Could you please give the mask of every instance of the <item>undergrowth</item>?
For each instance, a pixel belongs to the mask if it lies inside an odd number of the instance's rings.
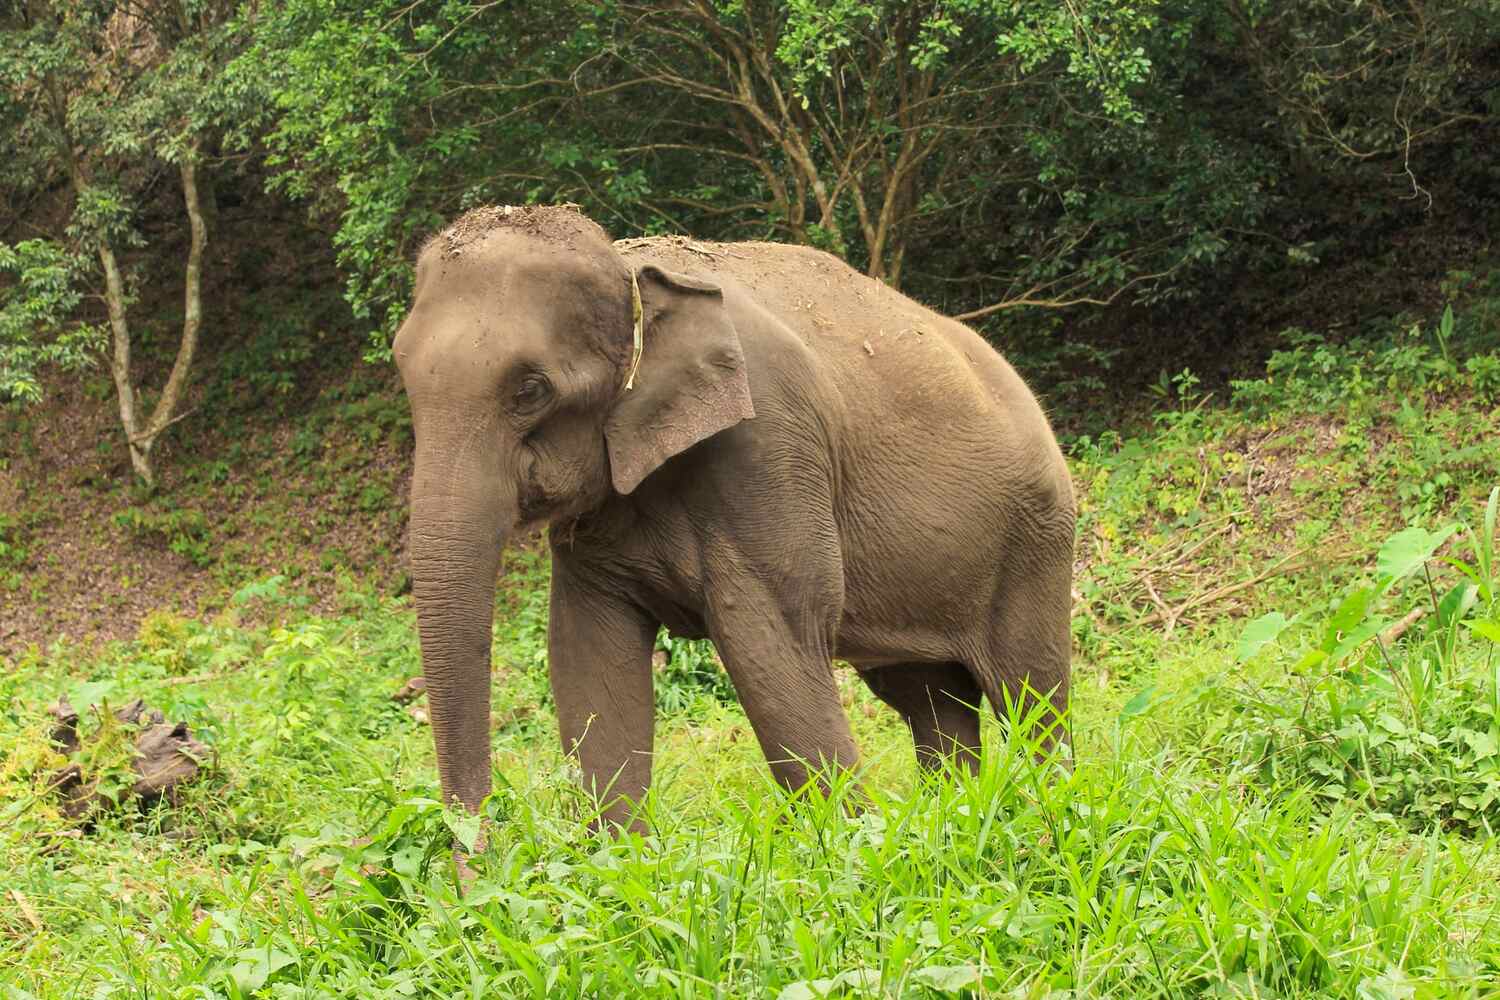
[[[1379,347],[1301,345],[1221,407],[1189,376],[1164,381],[1162,408],[1148,426],[1068,442],[1080,505],[1072,770],[1039,760],[1014,727],[988,718],[980,774],[920,776],[903,727],[846,668],[835,675],[864,756],[860,790],[836,775],[831,796],[778,790],[711,645],[660,634],[654,669],[658,710],[656,784],[644,807],[648,836],[602,836],[558,746],[546,671],[547,557],[535,546],[507,553],[494,630],[494,781],[476,882],[459,894],[449,847],[476,841],[479,823],[439,804],[429,730],[419,712],[392,697],[420,667],[410,602],[338,568],[339,589],[319,606],[297,573],[241,568],[208,615],[150,614],[132,639],[94,650],[37,645],[0,665],[0,978],[7,996],[242,998],[519,996],[824,997],[1486,997],[1500,994],[1500,734],[1495,471],[1500,465],[1500,419],[1485,400],[1487,369],[1453,321],[1410,357]],[[86,735],[105,722],[108,707],[138,696],[188,725],[213,754],[210,769],[172,801],[100,812],[86,832],[59,812],[48,785],[58,765],[45,707],[62,694],[83,711]],[[355,442],[403,432],[381,405],[357,420],[289,431],[296,459],[329,478],[344,513],[360,507],[360,489],[337,487]],[[253,479],[206,467],[192,480],[195,497]],[[120,781],[124,758],[103,752],[82,766]],[[142,511],[170,511],[172,497],[138,500]],[[170,521],[141,521],[171,545]]]

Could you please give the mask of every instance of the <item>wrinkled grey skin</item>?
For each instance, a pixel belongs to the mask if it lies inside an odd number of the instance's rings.
[[[548,656],[562,739],[610,819],[625,822],[651,780],[653,736],[652,649],[657,627],[714,640],[775,776],[790,787],[807,780],[806,764],[854,766],[858,754],[831,675],[831,658],[847,659],[910,726],[919,758],[928,767],[954,753],[971,768],[980,739],[979,701],[1031,703],[1027,685],[1061,711],[1068,695],[1070,579],[1076,514],[1066,467],[1042,409],[1014,370],[976,334],[810,248],[761,243],[696,244],[664,239],[610,243],[600,228],[568,208],[476,210],[439,235],[419,257],[414,307],[394,344],[416,427],[409,550],[443,795],[475,811],[490,788],[489,679],[494,586],[503,544],[521,528],[547,522],[553,561]],[[632,273],[644,308],[644,349],[632,389],[624,388],[632,356]]]

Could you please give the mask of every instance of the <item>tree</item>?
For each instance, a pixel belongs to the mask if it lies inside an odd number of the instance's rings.
[[[410,261],[421,241],[459,211],[483,202],[575,201],[619,236],[676,231],[707,239],[770,238],[817,244],[948,313],[978,324],[1012,350],[1023,340],[1055,355],[1065,317],[1069,348],[1113,323],[1113,345],[1181,362],[1184,348],[1203,350],[1217,367],[1229,343],[1325,259],[1366,251],[1372,237],[1425,211],[1423,169],[1482,178],[1490,161],[1483,129],[1495,120],[1494,51],[1500,9],[1490,0],[1435,4],[1165,0],[916,0],[559,0],[469,4],[419,0],[292,0],[258,12],[255,48],[243,62],[275,92],[269,136],[279,186],[339,220],[335,243],[352,307],[377,325],[374,354],[381,355],[409,300]]]
[[[965,229],[973,215],[998,211],[1049,166],[1059,124],[1080,115],[1097,130],[1132,127],[1138,117],[1128,94],[1150,71],[1138,39],[1153,26],[1153,0],[1100,0],[1080,5],[984,0],[813,3],[808,0],[695,0],[456,5],[387,1],[374,5],[298,0],[260,16],[253,61],[274,84],[278,117],[271,134],[280,185],[340,214],[340,260],[350,274],[350,303],[392,327],[404,304],[412,243],[454,212],[480,201],[571,200],[625,232],[676,230],[706,237],[776,237],[832,248],[880,280],[902,284],[914,238]],[[1146,272],[1112,250],[1113,269],[1058,268],[1077,240],[1027,231],[1032,253],[1011,255],[1029,280],[1008,276],[1027,302],[1121,282]]]
[[[1135,40],[1152,25],[1151,4],[1118,0],[1078,4],[953,1],[841,3],[683,0],[666,3],[620,3],[612,16],[611,56],[636,73],[638,87],[680,93],[696,106],[690,114],[673,105],[647,122],[683,126],[691,152],[744,160],[763,180],[766,200],[751,206],[693,205],[703,211],[723,213],[753,209],[774,219],[785,235],[801,242],[821,243],[860,260],[870,276],[899,285],[911,232],[920,219],[956,215],[974,191],[970,181],[979,173],[989,186],[1017,179],[1015,154],[1048,129],[1052,111],[1062,101],[1107,123],[1134,118],[1128,91],[1149,69]],[[629,151],[665,148],[650,141]],[[678,195],[666,202],[695,204]]]
[[[79,261],[67,249],[47,240],[23,240],[12,246],[0,244],[0,274],[10,275],[10,285],[0,289],[0,400],[35,402],[42,398],[39,371],[48,365],[71,371],[91,365],[102,343],[101,331],[97,326],[73,320],[82,297],[78,287]]]
[[[110,345],[109,360],[125,439],[134,472],[149,486],[156,480],[151,454],[163,431],[185,415],[179,408],[197,351],[202,320],[202,267],[213,203],[206,175],[218,124],[233,101],[217,76],[230,42],[228,5],[180,0],[104,3],[34,1],[8,7],[0,24],[0,85],[10,118],[18,108],[25,114],[15,140],[33,169],[32,184],[61,180],[71,194],[72,209],[65,226],[49,236],[55,246],[66,246],[75,261],[86,257],[98,261],[90,276],[106,306]],[[183,316],[174,361],[153,405],[147,405],[148,393],[137,383],[130,307],[136,298],[135,277],[122,263],[122,252],[143,245],[135,220],[144,196],[168,171],[176,177],[189,243],[182,278]],[[55,344],[79,345],[78,336],[65,336]]]

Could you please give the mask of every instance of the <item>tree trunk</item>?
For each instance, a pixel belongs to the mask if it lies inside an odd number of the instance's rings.
[[[185,207],[190,224],[191,240],[184,278],[184,317],[182,333],[176,357],[168,379],[145,427],[140,426],[130,374],[131,339],[125,313],[124,290],[114,253],[107,241],[101,242],[100,257],[106,274],[106,295],[114,343],[111,366],[119,401],[121,418],[134,471],[149,486],[156,485],[151,453],[158,437],[169,426],[188,414],[174,415],[196,354],[202,317],[201,282],[202,258],[209,236],[198,184],[197,143],[193,143],[179,165]]]
[[[149,447],[140,450],[135,443],[138,433],[135,395],[130,377],[131,351],[131,338],[125,310],[125,294],[117,260],[109,241],[101,233],[99,255],[106,279],[105,295],[112,335],[111,373],[115,384],[122,426],[125,432],[133,470],[149,485],[155,485],[149,459]]]

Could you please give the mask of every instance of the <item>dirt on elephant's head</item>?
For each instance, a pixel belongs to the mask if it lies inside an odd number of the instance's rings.
[[[465,248],[497,229],[517,230],[546,242],[574,248],[580,243],[609,244],[609,237],[601,227],[581,213],[575,204],[528,206],[484,206],[470,210],[453,222],[429,241],[428,247],[437,246],[445,260],[460,256]]]

